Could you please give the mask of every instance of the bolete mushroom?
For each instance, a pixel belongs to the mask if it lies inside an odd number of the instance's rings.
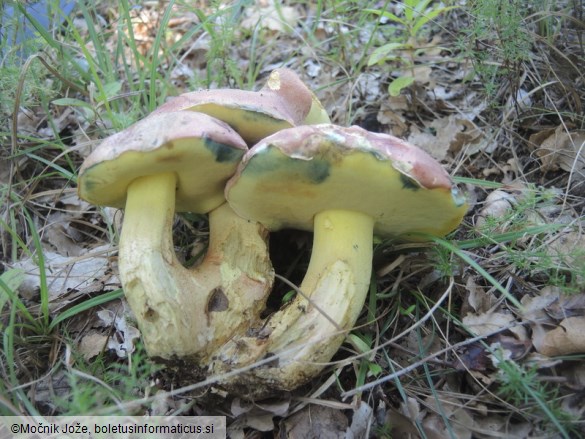
[[[203,113],[187,112],[162,112],[151,116],[108,138],[85,160],[79,172],[78,189],[80,197],[94,204],[126,208],[119,250],[119,270],[126,297],[136,316],[149,356],[164,358],[200,359],[230,338],[236,332],[244,329],[262,306],[274,280],[267,250],[267,233],[261,225],[241,219],[226,205],[223,191],[226,180],[232,175],[247,147],[243,139],[228,125]],[[210,239],[207,253],[202,263],[195,268],[187,269],[180,264],[174,252],[172,234],[174,212],[210,213]]]
[[[248,144],[253,145],[263,138],[280,130],[303,124],[329,123],[329,118],[321,103],[292,70],[283,68],[272,71],[263,87],[257,92],[244,90],[226,89],[204,90],[185,93],[173,98],[155,110],[152,114],[173,111],[193,111],[202,112],[221,120],[227,123],[239,133]]]
[[[331,358],[355,323],[363,307],[370,282],[374,234],[409,240],[421,240],[419,233],[444,235],[455,229],[466,212],[466,203],[441,165],[420,149],[393,136],[368,132],[358,127],[344,128],[332,125],[315,125],[286,129],[264,139],[246,153],[235,175],[226,184],[226,198],[234,210],[245,218],[263,223],[271,232],[285,227],[314,231],[313,249],[307,272],[300,286],[301,291],[291,303],[265,320],[257,322],[248,336],[230,340],[216,356],[212,371],[219,373],[250,365],[256,361],[270,357],[275,360],[225,381],[227,385],[252,394],[261,394],[269,390],[290,390],[308,381],[318,373]]]
[[[202,264],[195,269],[187,270],[179,265],[172,251],[171,216],[163,218],[164,227],[156,250],[165,256],[160,264],[146,252],[134,245],[124,243],[139,242],[127,223],[137,222],[137,216],[128,213],[121,241],[120,258],[121,276],[128,299],[138,318],[147,350],[151,356],[164,358],[197,356],[198,361],[205,365],[205,358],[227,339],[246,330],[246,322],[258,318],[273,280],[273,275],[266,248],[267,232],[259,225],[240,218],[212,190],[207,197],[214,193],[213,206],[197,206],[197,210],[185,204],[181,196],[177,198],[176,211],[189,210],[200,213],[209,211],[210,239],[208,251]],[[271,73],[265,86],[260,92],[246,92],[238,90],[219,90],[187,93],[163,105],[132,129],[108,139],[98,150],[111,152],[93,154],[85,163],[80,176],[80,195],[89,198],[87,187],[94,171],[85,172],[96,165],[96,156],[104,155],[116,163],[125,161],[116,157],[124,151],[116,142],[129,143],[130,148],[141,149],[140,143],[158,138],[160,148],[169,139],[171,145],[176,134],[189,136],[188,132],[174,129],[186,116],[173,120],[179,111],[189,110],[214,116],[240,130],[246,141],[252,142],[283,127],[293,126],[299,123],[315,123],[329,120],[321,104],[291,70],[279,69]],[[213,138],[205,133],[210,119],[201,117],[201,130],[190,133],[194,140],[198,136]],[[208,182],[217,178],[225,180],[228,174],[216,173],[211,166],[205,170],[215,173]],[[192,129],[197,125],[197,117],[187,117],[190,121],[185,125]],[[157,160],[174,161],[173,156],[162,153]],[[159,301],[166,303],[162,318],[156,305]],[[132,212],[140,210],[140,206],[134,206],[129,199],[127,205]],[[117,205],[110,200],[94,201],[98,204]],[[128,187],[132,186],[125,174],[123,179]],[[198,163],[205,168],[205,161]]]

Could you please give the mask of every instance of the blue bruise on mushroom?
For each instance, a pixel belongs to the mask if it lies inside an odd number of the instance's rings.
[[[330,175],[330,171],[331,165],[329,161],[318,158],[314,158],[310,160],[303,160],[287,157],[278,149],[269,144],[268,148],[254,155],[252,159],[247,164],[244,172],[252,174],[262,174],[272,172],[277,172],[285,174],[291,179],[295,181],[304,181],[313,184],[319,184],[324,182]]]
[[[239,161],[243,155],[245,151],[233,148],[234,147],[217,142],[213,140],[208,137],[203,138],[205,147],[214,155],[217,162],[222,163],[229,162],[227,163]]]
[[[467,201],[465,196],[458,188],[454,186],[451,190],[452,197],[456,206],[459,207],[463,206],[466,202]]]
[[[80,186],[83,186],[85,192],[92,192],[99,183],[94,180],[94,179],[90,177],[86,177],[80,184]]]
[[[406,189],[416,191],[420,189],[420,185],[413,179],[401,173],[400,176],[400,181],[401,179],[403,189]]]
[[[278,124],[282,124],[283,122],[268,115],[258,112],[258,110],[251,109],[249,110],[244,110],[241,118],[244,123],[261,124],[268,127],[273,126],[276,131],[279,127]],[[237,132],[241,132],[241,123],[237,123],[233,120],[229,120],[229,124],[227,120],[226,122],[233,130]]]
[[[324,182],[328,178],[330,174],[330,164],[328,161],[315,159],[305,164],[305,173],[308,179],[312,183],[319,184]]]
[[[244,113],[242,117],[245,121],[256,122],[260,121],[263,123],[273,124],[282,123],[282,121],[275,118],[267,114],[263,113],[257,108],[251,107],[249,108],[243,107]]]

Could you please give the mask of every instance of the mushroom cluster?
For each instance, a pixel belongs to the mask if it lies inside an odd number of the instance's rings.
[[[317,98],[290,69],[278,69],[271,73],[264,88],[256,92],[224,89],[185,93],[162,105],[149,116],[101,143],[82,165],[79,176],[79,196],[94,204],[126,208],[119,248],[119,271],[125,294],[134,313],[149,355],[166,361],[181,360],[212,375],[245,369],[221,381],[224,386],[244,395],[266,395],[278,390],[291,390],[315,377],[331,359],[359,318],[370,283],[374,235],[417,241],[426,234],[442,236],[457,228],[466,211],[466,203],[441,165],[420,149],[388,134],[374,134],[358,127],[334,126]],[[268,232],[291,227],[314,232],[313,250],[306,275],[294,300],[269,317],[261,317],[275,277],[268,253]],[[172,228],[175,212],[209,213],[210,240],[204,262],[189,270],[180,264],[173,249]],[[273,360],[254,368],[255,362],[269,358]]]

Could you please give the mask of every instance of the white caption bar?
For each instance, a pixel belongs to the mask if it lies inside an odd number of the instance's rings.
[[[155,437],[163,439],[188,438],[226,439],[226,418],[221,416],[181,417],[183,416],[163,417],[96,416],[33,417],[0,417],[0,439],[50,438],[91,439],[103,438],[120,439],[134,438],[138,439]]]

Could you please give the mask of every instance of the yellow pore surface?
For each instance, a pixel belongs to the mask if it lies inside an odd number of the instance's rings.
[[[459,198],[454,196],[450,188],[425,189],[409,176],[395,169],[391,161],[378,159],[373,153],[358,150],[338,155],[330,151],[311,160],[290,158],[275,147],[268,146],[252,156],[244,169],[232,180],[233,184],[228,187],[227,198],[235,211],[246,218],[259,221],[272,230],[289,227],[309,230],[313,230],[313,218],[317,213],[333,209],[357,211],[371,216],[375,222],[375,234],[400,237],[412,233],[428,233],[440,236],[445,235],[457,227],[466,212],[466,204]],[[407,239],[417,240],[416,236]]]
[[[176,210],[203,213],[210,211],[224,202],[223,189],[227,180],[234,172],[244,152],[231,146],[216,142],[208,138],[194,138],[190,139],[180,139],[166,143],[158,149],[144,152],[136,151],[123,152],[116,158],[98,163],[84,170],[79,177],[79,196],[93,204],[124,208],[126,201],[126,193],[129,185],[135,178],[164,173],[173,173],[177,176],[176,199]],[[143,200],[149,203],[157,203],[155,199]]]
[[[271,112],[260,106],[243,106],[235,102],[233,105],[209,103],[204,103],[191,106],[187,110],[201,112],[218,119],[230,125],[249,145],[253,145],[262,139],[276,132],[293,126],[292,122],[288,121],[284,115],[280,115],[276,109]]]

